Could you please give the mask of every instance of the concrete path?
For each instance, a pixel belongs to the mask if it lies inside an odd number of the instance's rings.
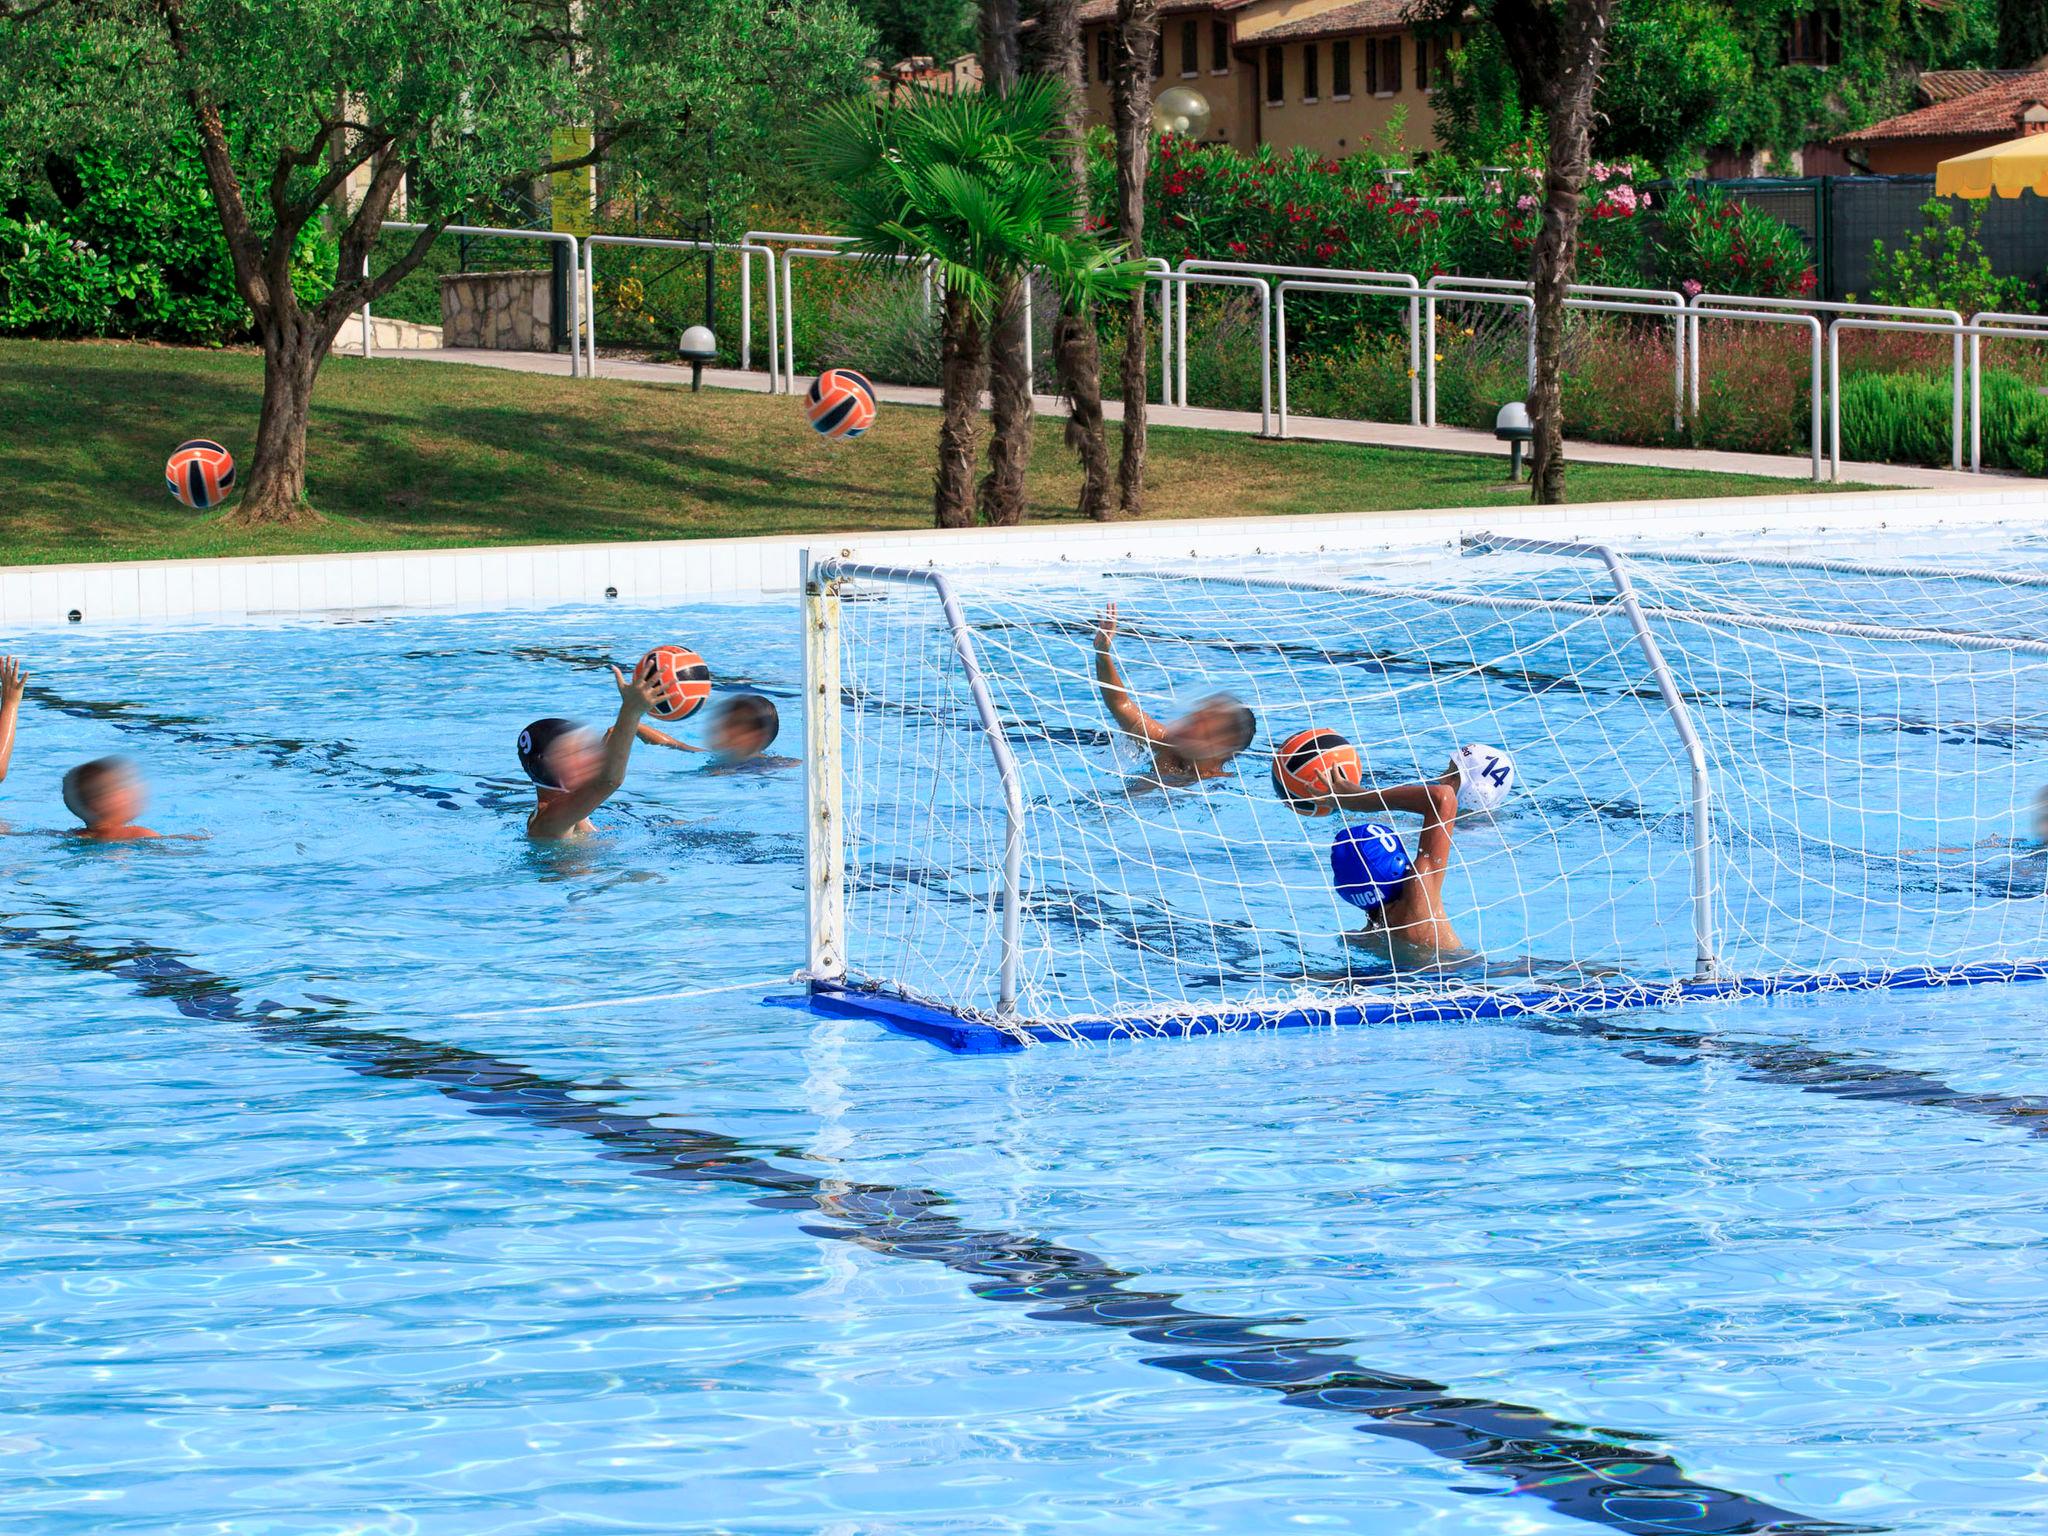
[[[1567,452],[1574,461],[1803,480],[1811,479],[1811,458],[1690,449],[1651,448],[1572,441]],[[1289,414],[1289,438],[1420,450],[1503,455],[1503,448],[1489,433],[1454,427],[1419,428],[1405,424],[1325,419]],[[1844,462],[1840,479],[1869,486],[1982,491],[2013,477],[1884,464]],[[464,364],[567,377],[570,363],[566,355],[450,348],[376,354],[384,358]],[[1147,410],[1150,423],[1257,435],[1261,431],[1260,413],[1154,405]],[[598,378],[688,385],[688,366],[600,356]],[[705,369],[706,386],[766,392],[766,374],[728,369]],[[883,402],[936,407],[940,391],[927,387],[879,384],[876,392]],[[1039,395],[1035,400],[1041,413],[1063,414],[1065,408],[1055,397]],[[354,338],[346,332],[335,352],[360,355]],[[1109,420],[1121,419],[1120,402],[1104,402]]]

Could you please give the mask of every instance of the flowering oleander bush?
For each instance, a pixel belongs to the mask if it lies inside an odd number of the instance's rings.
[[[1660,285],[1694,295],[1706,291],[1786,298],[1811,296],[1819,280],[1804,238],[1791,226],[1710,186],[1678,190],[1661,211],[1651,264]]]
[[[1420,279],[1447,273],[1475,276],[1523,276],[1540,221],[1541,177],[1533,146],[1524,146],[1511,166],[1477,170],[1440,160],[1418,171],[1369,153],[1334,160],[1301,147],[1285,153],[1268,146],[1251,153],[1168,137],[1157,142],[1147,183],[1148,251],[1175,261],[1191,257],[1406,273]],[[1590,281],[1636,281],[1641,272],[1648,220],[1635,166],[1619,162],[1594,166],[1582,234],[1581,276]],[[1111,222],[1115,168],[1100,138],[1090,161],[1093,225],[1105,229]]]

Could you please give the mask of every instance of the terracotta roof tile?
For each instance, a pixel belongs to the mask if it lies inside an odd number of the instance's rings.
[[[1412,0],[1353,0],[1323,11],[1244,34],[1243,41],[1273,42],[1307,39],[1357,32],[1407,27],[1405,13]]]
[[[1240,9],[1253,0],[1163,0],[1158,9],[1161,16],[1183,14],[1193,12],[1228,12]],[[1096,24],[1114,20],[1117,8],[1116,0],[1085,0],[1077,9],[1078,20],[1083,24]]]
[[[1970,95],[2009,80],[2034,72],[2027,70],[1956,69],[1923,71],[1917,79],[1917,90],[1922,106]]]
[[[2017,118],[2030,101],[2048,101],[2048,69],[2015,74],[1968,95],[1954,97],[1890,118],[1836,140],[1841,143],[1961,137],[2019,137]]]

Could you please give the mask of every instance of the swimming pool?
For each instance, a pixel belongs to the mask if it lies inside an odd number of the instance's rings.
[[[596,1527],[749,1531],[1794,1530],[2009,1531],[2048,1514],[2043,1403],[2044,989],[1713,1008],[1636,1019],[1407,1026],[960,1058],[800,1007],[802,782],[792,771],[724,776],[644,746],[597,842],[530,849],[511,737],[534,714],[601,716],[612,693],[602,665],[675,637],[783,704],[790,749],[801,663],[789,604],[768,602],[38,632],[23,638],[35,684],[0,809],[0,981],[14,1058],[6,1164],[0,1510],[18,1529],[502,1532]],[[109,750],[141,756],[156,790],[149,823],[208,841],[89,850],[52,837],[61,768]]]

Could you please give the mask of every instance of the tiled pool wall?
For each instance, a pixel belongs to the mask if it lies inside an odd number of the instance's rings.
[[[1649,533],[1726,538],[1748,532],[1777,534],[2013,525],[2048,528],[2048,486],[2030,484],[1978,492],[1907,491],[1360,514],[865,533],[351,554],[0,567],[0,623],[15,626],[208,616],[237,617],[374,610],[490,608],[554,602],[736,596],[795,591],[805,549],[884,562],[1168,559],[1310,550],[1325,546],[1452,544],[1464,534],[1512,529],[1523,536],[1620,539]]]

